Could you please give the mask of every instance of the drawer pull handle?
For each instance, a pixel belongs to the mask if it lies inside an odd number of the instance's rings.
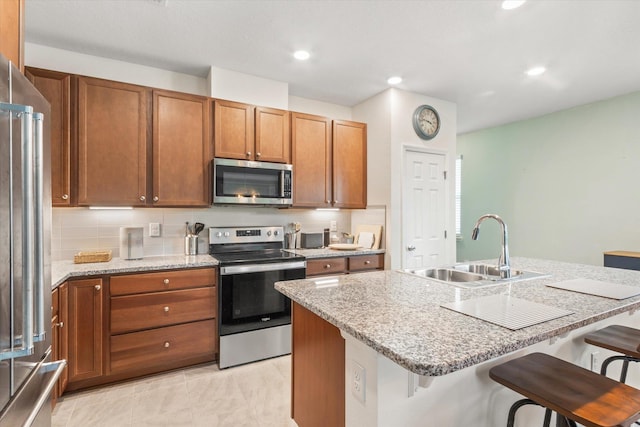
[[[94,287],[96,291],[100,291],[101,289],[101,285],[95,285]]]
[[[167,278],[166,277],[163,281],[164,284],[167,285],[169,284],[170,280]]]
[[[169,312],[169,307],[167,306],[164,307],[164,312]]]
[[[165,349],[166,348],[169,348],[170,346],[170,344],[167,340],[164,344]]]
[[[371,261],[369,260],[367,260],[363,263],[366,265],[372,264],[371,263]]]
[[[331,265],[330,264],[326,264],[325,267],[326,269],[331,268]]]

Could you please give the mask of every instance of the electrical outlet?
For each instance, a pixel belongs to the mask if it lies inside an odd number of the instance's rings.
[[[334,232],[337,231],[337,221],[333,220],[331,221],[330,222],[330,231]]]
[[[591,371],[600,373],[600,357],[599,352],[596,351],[591,353]]]
[[[160,228],[160,223],[149,223],[149,236],[152,237],[160,237],[161,233]]]
[[[354,397],[362,403],[365,403],[366,372],[365,368],[356,362],[352,360],[351,373],[351,390]]]

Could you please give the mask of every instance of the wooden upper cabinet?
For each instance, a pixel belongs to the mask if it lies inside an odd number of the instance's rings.
[[[333,206],[340,208],[366,208],[367,200],[367,124],[348,121],[333,121]]]
[[[92,78],[78,77],[78,206],[96,205],[145,206],[147,198],[147,160],[148,112],[149,89],[139,86]]]
[[[215,157],[245,160],[252,160],[279,163],[291,163],[289,112],[285,110],[261,107],[224,100],[215,100],[214,121],[214,151]]]
[[[0,0],[0,52],[18,68],[23,72],[24,70],[24,0]]]
[[[283,110],[261,107],[256,107],[255,112],[255,160],[279,163],[291,163],[290,146],[290,127],[289,122],[290,112]]]
[[[293,207],[330,207],[332,199],[332,183],[331,120],[324,117],[292,112],[291,119],[292,161],[293,167]]]
[[[26,76],[47,100],[51,105],[50,127],[51,161],[51,186],[52,206],[57,207],[71,206],[73,197],[71,191],[71,140],[72,136],[71,125],[71,82],[72,78],[71,74],[26,67],[25,72]]]
[[[167,91],[153,90],[153,187],[152,205],[157,206],[208,206],[210,202],[210,187],[209,166],[213,156],[210,133],[211,123],[210,103],[209,98]]]
[[[221,100],[214,100],[214,153],[215,157],[248,160],[252,160],[254,155],[254,106],[235,102]]]

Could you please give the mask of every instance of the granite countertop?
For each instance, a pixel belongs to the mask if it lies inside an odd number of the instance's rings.
[[[124,260],[120,258],[114,258],[108,262],[75,264],[72,260],[52,262],[52,289],[70,278],[114,274],[132,272],[132,273],[149,271],[205,267],[216,267],[219,263],[217,259],[207,254],[192,256],[174,255],[146,257],[139,260]],[[339,256],[362,255],[384,253],[384,250],[370,250],[338,251],[324,248],[322,249],[299,249],[286,251],[305,256],[308,259]]]
[[[276,289],[298,303],[405,368],[420,375],[437,376],[447,374],[540,342],[623,312],[640,308],[640,295],[620,301],[548,287],[544,285],[572,279],[582,278],[640,287],[640,272],[636,271],[514,257],[510,260],[512,268],[550,274],[545,277],[478,289],[466,289],[397,271],[388,270],[335,277],[337,285],[315,283],[314,278],[276,283]],[[496,294],[508,294],[514,297],[573,311],[570,315],[514,331],[441,307],[441,304]]]
[[[358,255],[362,255],[381,254],[385,253],[385,249],[368,249],[346,250],[336,250],[328,248],[320,248],[316,249],[287,249],[288,252],[294,253],[303,256],[308,259],[351,256]]]
[[[73,261],[58,261],[52,262],[51,274],[52,278],[52,288],[55,288],[70,278],[113,274],[131,272],[138,272],[164,270],[186,268],[209,267],[214,267],[218,265],[218,260],[207,254],[201,255],[188,256],[182,255],[145,257],[139,260],[124,260],[120,258],[114,258],[108,262],[74,264]]]

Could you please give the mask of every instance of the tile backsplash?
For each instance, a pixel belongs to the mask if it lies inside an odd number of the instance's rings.
[[[302,231],[309,232],[321,231],[329,226],[330,221],[336,221],[338,231],[351,231],[351,211],[327,211],[246,207],[214,207],[205,209],[145,208],[125,210],[92,210],[85,208],[54,208],[52,215],[52,261],[71,260],[75,254],[81,251],[111,250],[114,257],[119,257],[119,228],[125,226],[141,226],[144,230],[144,256],[184,254],[185,222],[200,222],[206,225],[199,238],[198,253],[208,253],[208,227],[217,226],[236,226],[279,225],[285,226],[294,221],[301,222]],[[149,223],[161,223],[161,237],[149,237]],[[374,217],[381,215],[373,213]]]

